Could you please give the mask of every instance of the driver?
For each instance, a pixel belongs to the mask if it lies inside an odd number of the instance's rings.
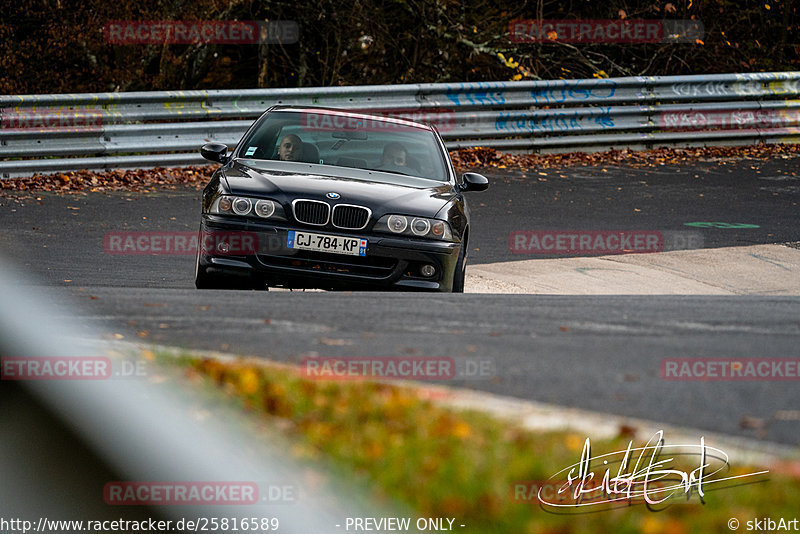
[[[407,160],[408,159],[407,150],[400,142],[389,142],[384,148],[380,165],[383,168],[391,168],[408,169]]]
[[[280,160],[285,161],[300,161],[303,151],[303,142],[297,135],[289,134],[282,139],[278,148],[278,155]]]

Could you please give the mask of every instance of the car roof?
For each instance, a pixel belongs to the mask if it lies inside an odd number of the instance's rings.
[[[268,111],[282,111],[314,113],[320,114],[345,116],[355,118],[388,122],[409,127],[433,131],[433,129],[430,125],[405,119],[372,114],[362,113],[341,108],[332,108],[308,106],[277,105],[270,107]]]

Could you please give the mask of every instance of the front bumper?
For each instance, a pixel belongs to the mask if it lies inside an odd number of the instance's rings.
[[[199,263],[209,275],[227,277],[247,278],[265,282],[268,286],[294,288],[424,291],[451,291],[454,272],[461,247],[459,243],[397,237],[365,231],[350,232],[325,228],[320,229],[295,226],[290,223],[267,223],[203,213],[201,224],[201,240],[212,245],[201,247]],[[290,230],[368,239],[366,257],[292,249],[287,248],[287,237]],[[239,234],[248,236],[253,246],[220,252],[213,245]],[[419,270],[423,264],[433,265],[437,271],[430,277],[423,276]]]

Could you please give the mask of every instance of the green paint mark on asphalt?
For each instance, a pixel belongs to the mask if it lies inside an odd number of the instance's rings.
[[[683,224],[686,226],[696,227],[703,228],[710,228],[731,229],[760,228],[759,225],[744,223],[736,223],[714,222],[691,222]]]

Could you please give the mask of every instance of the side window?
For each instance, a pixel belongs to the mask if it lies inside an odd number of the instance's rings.
[[[276,128],[264,128],[256,133],[247,140],[241,153],[242,157],[257,159],[271,159],[274,153]]]

